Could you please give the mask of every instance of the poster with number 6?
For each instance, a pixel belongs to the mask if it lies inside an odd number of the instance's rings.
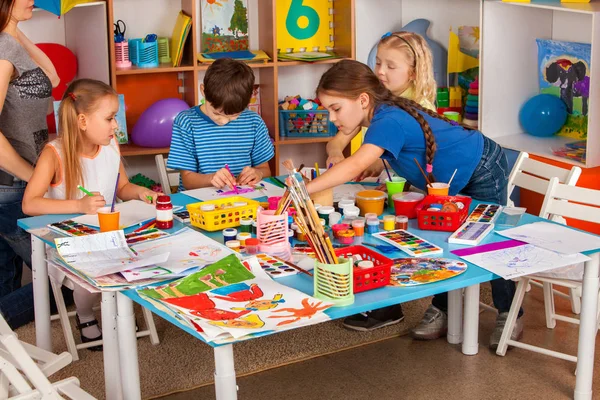
[[[319,51],[323,52],[333,48],[333,31],[332,27],[333,19],[333,15],[329,12],[332,7],[332,0],[277,0],[277,46],[280,53],[288,53],[304,51]]]

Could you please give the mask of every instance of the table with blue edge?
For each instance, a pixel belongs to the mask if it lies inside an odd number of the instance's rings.
[[[387,287],[356,294],[354,303],[350,306],[329,308],[324,312],[333,320],[358,313],[419,299],[448,291],[448,342],[454,344],[462,343],[462,352],[466,355],[474,355],[478,353],[479,284],[498,278],[498,276],[473,264],[468,263],[468,268],[463,274],[440,282],[410,287]],[[205,341],[196,331],[164,311],[157,308],[140,297],[134,289],[120,292],[102,292],[102,310],[105,374],[105,383],[107,398],[141,399],[133,301],[140,304],[200,340]],[[32,265],[34,289],[37,345],[51,352],[50,313],[48,297],[47,270],[45,259],[45,244],[54,246],[53,242],[32,233]],[[232,343],[222,345],[206,343],[214,348],[215,358],[215,386],[217,399],[237,399],[237,390]],[[445,252],[441,257],[459,259],[449,251],[466,247],[448,244],[447,240],[451,232],[418,230],[417,220],[410,220],[408,230],[442,248]],[[19,226],[28,231],[46,226],[51,223],[73,218],[75,215],[46,215],[19,220]],[[281,283],[310,295],[313,295],[313,280],[304,273],[277,279]],[[174,205],[184,206],[199,201],[183,194],[175,194],[171,196]],[[589,265],[593,276],[595,268],[597,300],[598,253],[594,253],[591,262],[586,263],[586,274]],[[507,238],[491,232],[480,244],[503,241]],[[518,225],[547,220],[525,213]],[[217,241],[222,242],[222,232],[201,232]],[[389,258],[407,257],[404,252],[384,253]],[[593,298],[586,299],[586,288],[584,283],[584,295],[581,303],[597,301]],[[176,221],[172,233],[185,226]],[[473,200],[471,210],[480,203]],[[259,335],[264,336],[278,333],[274,331]],[[463,314],[463,288],[464,292],[464,319]],[[592,346],[592,367],[593,371],[593,350]]]

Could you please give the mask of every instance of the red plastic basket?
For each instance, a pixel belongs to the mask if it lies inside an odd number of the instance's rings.
[[[334,250],[336,254],[346,258],[350,258],[354,255],[360,255],[363,260],[373,261],[374,267],[369,269],[363,269],[356,267],[353,268],[353,278],[354,294],[374,289],[388,285],[390,280],[390,271],[393,263],[392,260],[370,249],[360,245],[356,245]]]
[[[469,213],[469,208],[472,201],[470,197],[460,196],[447,196],[427,195],[420,204],[416,208],[419,229],[424,230],[451,231],[457,230],[465,221]],[[427,211],[431,204],[437,203],[442,204],[447,202],[462,202],[465,206],[457,212]]]

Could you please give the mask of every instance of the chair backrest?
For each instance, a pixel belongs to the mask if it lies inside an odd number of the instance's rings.
[[[172,169],[166,167],[167,162],[167,158],[164,158],[162,154],[155,155],[155,160],[163,193],[167,195],[171,195],[171,186],[178,186],[179,184],[180,175],[179,171]]]
[[[557,177],[550,179],[549,184],[539,217],[546,218],[553,216],[558,216],[596,223],[600,223],[600,190],[572,186],[560,183]]]
[[[508,199],[516,186],[522,188],[544,195],[546,192],[551,178],[556,177],[560,183],[572,186],[575,186],[581,174],[581,168],[574,166],[569,170],[531,159],[527,152],[521,152],[509,176],[508,185]]]

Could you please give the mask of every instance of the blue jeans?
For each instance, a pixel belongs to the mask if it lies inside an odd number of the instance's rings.
[[[507,186],[509,173],[508,162],[502,147],[490,139],[484,136],[484,145],[482,157],[471,178],[461,193],[480,201],[506,205],[507,201]],[[515,281],[500,278],[491,281],[493,302],[497,310],[501,313],[509,312],[516,289]],[[434,296],[431,304],[447,313],[448,305],[448,298],[447,293],[442,293]],[[519,318],[523,313],[522,307],[519,312]]]

